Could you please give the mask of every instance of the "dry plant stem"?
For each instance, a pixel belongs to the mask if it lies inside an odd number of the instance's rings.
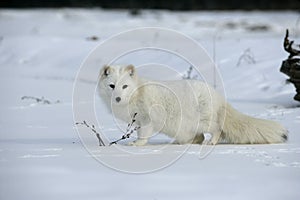
[[[290,54],[288,58],[291,58],[295,56],[300,54],[300,50],[294,49],[292,46],[294,42],[295,41],[289,41],[288,36],[289,38],[289,32],[287,28],[286,33],[286,35],[284,39],[284,48],[289,54],[290,52]],[[300,45],[299,46],[300,48]]]
[[[290,31],[286,30],[286,34],[284,38],[283,45],[284,49],[289,53],[289,55],[287,59],[283,60],[280,70],[281,72],[285,74],[289,77],[288,81],[294,84],[294,85],[296,89],[296,94],[294,97],[295,100],[300,101],[300,45],[295,45],[294,42],[289,40],[289,32]]]
[[[21,100],[29,99],[34,100],[38,103],[47,104],[58,103],[61,101],[57,100],[56,102],[52,102],[48,100],[43,97],[40,98],[31,96],[25,96],[21,97]]]
[[[240,57],[236,65],[236,66],[240,66],[242,63],[242,61],[245,61],[249,64],[255,64],[256,62],[253,55],[252,54],[251,50],[250,49],[249,47],[248,49],[246,49]]]
[[[197,77],[199,76],[195,75],[192,77],[193,68],[191,65],[187,71],[186,70],[186,75],[183,75],[182,78],[185,79],[197,79]]]
[[[96,131],[96,129],[94,125],[90,125],[86,123],[88,122],[84,121],[82,122],[78,122],[74,124],[79,125],[83,125],[90,129],[96,136],[99,142],[99,146],[105,146],[105,144],[101,138],[100,134]]]
[[[139,126],[134,126],[134,124],[136,121],[135,116],[136,118],[137,113],[135,113],[132,118],[132,122],[127,125],[126,131],[122,136],[121,138],[117,140],[110,143],[109,146],[113,144],[117,144],[119,141],[124,140],[130,137],[131,135],[132,134],[140,128]],[[89,125],[85,120],[82,122],[76,122],[75,125],[83,125],[90,129],[96,136],[99,142],[99,146],[105,146],[105,144],[101,138],[100,133],[97,132],[95,126],[93,125]]]
[[[122,136],[121,138],[110,143],[110,144],[108,145],[117,144],[119,141],[124,140],[130,137],[131,135],[132,134],[140,128],[139,126],[135,126],[133,129],[133,126],[136,120],[135,118],[137,114],[138,113],[135,113],[132,118],[132,119],[131,123],[128,123],[126,130],[126,131]]]

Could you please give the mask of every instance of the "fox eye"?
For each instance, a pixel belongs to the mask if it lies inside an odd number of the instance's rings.
[[[109,87],[113,89],[115,88],[115,85],[114,84],[110,84]]]
[[[123,85],[122,89],[126,89],[128,86],[129,85]]]

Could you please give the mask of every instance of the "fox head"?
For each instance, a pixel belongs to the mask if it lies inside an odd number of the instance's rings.
[[[128,104],[129,101],[136,88],[136,81],[137,77],[135,67],[132,65],[123,66],[119,66],[111,65],[113,66],[104,65],[100,71],[100,78],[99,85],[100,95],[105,95],[106,98],[113,104],[121,105]]]

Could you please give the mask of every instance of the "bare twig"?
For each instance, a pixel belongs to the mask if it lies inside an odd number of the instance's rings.
[[[91,37],[87,37],[86,40],[92,41],[96,41],[99,40],[99,37],[95,36],[89,36]]]
[[[132,134],[139,129],[141,128],[138,126],[134,126],[135,120],[136,122],[135,116],[136,118],[137,113],[133,113],[135,114],[133,115],[131,123],[128,123],[126,130],[126,131],[122,136],[121,138],[110,143],[109,145],[116,144],[120,141],[123,140],[124,140],[130,137],[131,135]]]
[[[21,100],[24,100],[29,99],[34,100],[38,103],[45,104],[53,104],[60,103],[60,101],[58,100],[54,102],[52,102],[48,100],[43,97],[40,98],[31,96],[25,96],[21,97]]]
[[[285,51],[287,51],[289,54],[288,58],[285,60],[283,60],[280,70],[280,71],[289,76],[289,77],[288,81],[292,83],[293,83],[296,88],[296,94],[294,97],[295,100],[300,101],[300,57],[299,59],[300,53],[300,45],[293,45],[295,41],[291,41],[288,39],[289,35],[289,31],[287,29],[283,44]]]
[[[88,123],[84,120],[83,122],[77,122],[74,124],[79,125],[83,125],[90,129],[96,136],[99,142],[99,146],[105,146],[105,144],[101,138],[100,133],[97,132],[95,126],[93,125],[86,124]]]
[[[289,41],[288,36],[289,38],[289,32],[287,28],[286,33],[286,35],[284,39],[284,43],[283,45],[285,50],[289,53],[290,53],[289,57],[287,58],[292,58],[292,57],[300,54],[300,50],[294,49],[292,46],[294,42],[295,41]],[[300,44],[299,47],[300,49]]]
[[[192,78],[193,66],[190,66],[188,70],[187,69],[186,74],[185,74],[181,77],[184,79],[197,79],[198,76],[196,75],[195,74]]]
[[[254,55],[252,53],[250,48],[246,49],[240,57],[238,61],[236,66],[240,66],[243,61],[247,62],[249,64],[255,64],[256,62],[255,58],[254,60]]]
[[[137,113],[135,113],[132,118],[132,122],[127,125],[126,131],[122,136],[121,138],[110,143],[109,142],[109,146],[113,144],[117,144],[119,141],[124,140],[130,137],[131,135],[132,134],[140,128],[139,126],[134,126],[134,125],[136,121],[135,116],[136,118]],[[93,125],[89,125],[85,120],[82,122],[76,122],[75,125],[83,125],[90,129],[96,136],[99,142],[99,146],[105,146],[105,144],[102,139],[100,135],[101,134],[97,132],[95,126]]]

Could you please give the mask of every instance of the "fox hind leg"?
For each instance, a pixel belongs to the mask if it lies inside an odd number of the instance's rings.
[[[205,139],[204,134],[196,134],[196,135],[193,140],[192,143],[195,144],[202,144],[204,140]]]
[[[209,133],[213,136],[210,137],[212,137],[209,142],[208,144],[212,145],[216,145],[219,141],[221,138],[222,131],[221,130],[218,124],[219,123],[214,122],[213,121],[211,125],[210,125],[208,133]]]

